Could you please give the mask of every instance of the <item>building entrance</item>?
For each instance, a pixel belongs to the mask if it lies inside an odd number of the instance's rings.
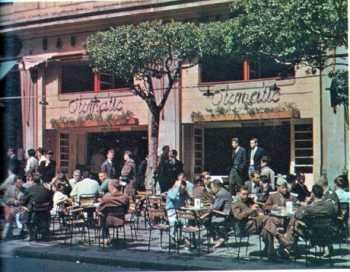
[[[127,149],[133,153],[135,161],[137,165],[145,158],[148,152],[148,148],[147,131],[127,131],[125,132],[117,132],[95,133],[88,133],[87,146],[87,154],[88,162],[93,165],[92,159],[94,154],[98,153],[102,153],[105,155],[107,150],[111,148],[115,150],[115,162],[117,173],[119,176],[121,168],[123,165],[123,154]]]
[[[220,128],[204,128],[204,169],[209,171],[213,175],[228,175],[231,167],[232,159],[231,161],[232,152],[231,141],[232,137],[238,137],[242,146],[247,149],[247,154],[249,149],[249,140],[254,137],[258,138],[260,146],[264,148],[267,154],[271,159],[271,167],[276,173],[289,174],[290,158],[290,124],[281,124],[283,125],[271,126],[242,127]]]

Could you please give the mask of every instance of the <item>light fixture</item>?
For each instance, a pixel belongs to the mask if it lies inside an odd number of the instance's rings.
[[[274,83],[271,87],[270,85],[270,90],[275,92],[279,92],[280,90],[280,88],[278,87],[276,83]]]
[[[210,96],[214,96],[214,93],[211,92],[209,87],[203,92],[203,96],[210,97]]]
[[[39,102],[39,104],[43,106],[47,106],[48,105],[48,101],[47,103],[46,99],[42,98]]]
[[[100,100],[95,96],[91,99],[91,103],[96,104],[100,102]]]

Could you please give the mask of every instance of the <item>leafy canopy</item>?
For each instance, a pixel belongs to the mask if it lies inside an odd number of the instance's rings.
[[[153,107],[158,106],[161,109],[165,104],[168,93],[173,85],[179,77],[182,63],[193,62],[200,54],[199,41],[200,37],[198,27],[192,23],[185,23],[172,21],[167,23],[159,21],[148,21],[135,25],[123,25],[111,28],[110,30],[96,33],[88,38],[87,48],[93,67],[102,72],[109,72],[117,76],[130,82],[130,88],[132,89],[148,103]],[[157,105],[155,99],[152,78],[162,78],[163,76],[167,79],[167,88],[162,101]],[[135,81],[129,79],[135,77]]]
[[[316,68],[322,68],[325,64],[327,57],[326,53],[327,49],[332,49],[343,46],[347,47],[347,0],[341,0],[237,0],[232,6],[233,11],[239,10],[243,12],[238,16],[239,25],[238,29],[233,27],[231,36],[241,41],[243,47],[252,55],[264,55],[271,56],[281,62],[296,64],[302,62]]]

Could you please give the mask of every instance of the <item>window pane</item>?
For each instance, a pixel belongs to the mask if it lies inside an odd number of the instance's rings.
[[[238,80],[243,80],[243,61],[231,58],[215,57],[211,57],[213,58],[208,58],[203,61],[201,65],[201,81],[204,82],[227,81]]]
[[[91,68],[86,64],[70,64],[68,65],[63,65],[62,70],[62,93],[72,92],[76,92],[93,91],[93,73]]]
[[[113,89],[122,88],[126,88],[130,85],[125,80],[117,78],[117,77],[112,75],[112,74],[101,73],[100,76],[100,89],[103,90]]]
[[[259,60],[250,62],[250,79],[264,78],[268,78],[277,77],[282,78],[293,77],[294,75],[294,69],[293,65],[287,65],[279,63],[278,63],[274,60],[270,58],[265,57],[261,57]]]

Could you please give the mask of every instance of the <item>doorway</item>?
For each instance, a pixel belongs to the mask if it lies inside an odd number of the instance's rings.
[[[148,144],[147,131],[124,131],[122,132],[88,133],[87,146],[87,156],[89,163],[93,154],[96,152],[102,151],[105,156],[107,150],[111,148],[115,149],[115,157],[114,162],[117,171],[117,175],[119,175],[123,164],[123,155],[126,150],[132,151],[136,165],[138,165],[145,158],[148,153]]]
[[[290,124],[283,124],[275,126],[268,125],[253,127],[216,128],[204,128],[204,169],[208,170],[213,175],[228,175],[230,170],[232,161],[231,158],[232,154],[231,139],[237,136],[240,140],[240,145],[246,148],[248,154],[250,139],[254,137],[258,138],[260,146],[264,148],[267,154],[271,159],[270,167],[277,173],[281,173],[285,174],[289,173],[290,159]]]

